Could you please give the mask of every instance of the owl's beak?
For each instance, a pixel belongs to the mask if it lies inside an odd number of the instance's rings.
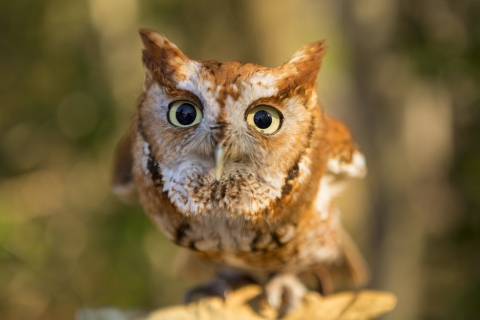
[[[217,144],[214,151],[215,171],[214,170],[215,178],[218,181],[220,178],[222,173],[224,161],[226,150],[225,146],[222,144]]]

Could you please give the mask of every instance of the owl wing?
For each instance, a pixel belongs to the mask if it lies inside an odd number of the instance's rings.
[[[347,178],[363,178],[366,174],[366,167],[365,158],[354,141],[349,131],[345,125],[337,120],[327,116],[325,119],[326,130],[327,150],[328,155],[326,172],[332,193],[335,194],[342,190],[343,181]],[[367,283],[369,278],[369,269],[367,264],[355,243],[350,236],[347,231],[342,228],[341,233],[341,246],[344,259],[342,263],[335,264],[329,267],[329,271],[337,288],[354,286],[356,287],[361,286]]]
[[[346,126],[337,120],[327,116],[326,115],[325,120],[326,131],[327,149],[328,158],[327,159],[327,174],[335,176],[337,178],[344,178],[348,177],[355,178],[361,178],[365,176],[366,170],[365,158],[354,141],[349,131]]]
[[[131,133],[129,132],[119,143],[116,149],[114,157],[114,166],[112,183],[113,185],[113,192],[121,199],[127,202],[134,200],[137,196],[137,192],[132,173],[133,159],[131,147],[132,145]]]

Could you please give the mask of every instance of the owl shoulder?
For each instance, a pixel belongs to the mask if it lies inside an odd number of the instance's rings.
[[[329,116],[325,116],[325,133],[327,149],[327,173],[338,176],[343,176],[355,178],[361,178],[365,176],[366,172],[366,164],[364,156],[355,142],[348,128],[341,122]]]

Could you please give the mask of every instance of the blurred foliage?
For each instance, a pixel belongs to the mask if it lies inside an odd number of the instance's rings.
[[[157,231],[138,205],[124,205],[110,194],[111,159],[115,145],[128,127],[135,100],[142,87],[141,46],[136,32],[139,27],[151,27],[167,34],[192,58],[253,61],[271,66],[278,65],[301,44],[325,37],[330,46],[319,80],[321,102],[350,126],[368,158],[370,170],[368,183],[353,188],[344,204],[345,219],[371,262],[374,275],[372,286],[395,292],[400,303],[389,319],[415,318],[480,319],[480,90],[480,3],[472,0],[433,0],[418,2],[411,0],[359,2],[343,0],[285,2],[244,0],[183,1],[87,0],[0,1],[0,104],[0,319],[71,319],[78,307],[109,305],[127,308],[154,308],[179,303],[184,288],[193,281],[175,278],[172,269],[176,249]]]
[[[55,1],[15,2],[2,1],[0,11],[2,30],[0,57],[2,68],[0,77],[2,106],[0,116],[0,319],[72,319],[75,309],[85,304],[94,305],[113,304],[123,306],[161,305],[177,302],[181,296],[182,285],[172,287],[172,280],[163,273],[158,273],[152,259],[171,256],[171,248],[165,248],[149,257],[146,252],[150,243],[157,242],[161,244],[165,242],[138,206],[130,207],[121,204],[109,193],[110,163],[115,142],[119,136],[118,131],[126,128],[117,129],[116,109],[99,46],[99,39],[90,21],[89,4],[84,1]],[[129,102],[133,108],[134,96]]]
[[[480,83],[480,1],[448,1],[436,3],[439,14],[430,19],[413,9],[415,1],[400,1],[403,8],[398,35],[398,50],[412,61],[417,72],[430,81],[442,82],[449,88],[453,105],[454,145],[453,163],[449,175],[458,205],[455,209],[461,211],[462,216],[451,229],[443,234],[430,236],[427,240],[423,262],[428,281],[425,291],[424,299],[427,306],[444,303],[445,319],[475,319],[480,317],[480,264],[480,245],[480,97],[479,93]]]

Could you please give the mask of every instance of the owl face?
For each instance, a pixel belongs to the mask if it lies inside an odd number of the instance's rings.
[[[311,159],[305,156],[305,150],[310,148],[314,132],[320,130],[322,115],[315,91],[315,80],[325,48],[322,41],[300,48],[290,60],[278,68],[267,68],[251,64],[235,62],[197,61],[189,58],[164,36],[149,30],[142,30],[141,35],[146,48],[143,53],[143,61],[146,72],[144,88],[136,115],[137,126],[144,144],[141,162],[145,179],[150,179],[153,173],[158,175],[163,193],[178,212],[188,216],[202,215],[219,210],[233,216],[241,215],[254,220],[287,196],[291,197],[295,191],[290,182],[295,178],[299,184],[308,182]]]

